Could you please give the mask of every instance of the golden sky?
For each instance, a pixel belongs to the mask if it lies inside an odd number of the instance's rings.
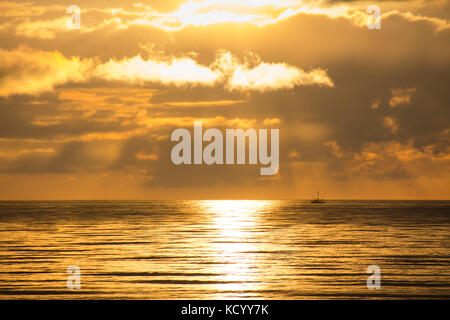
[[[450,199],[450,98],[450,2],[445,0],[364,1],[300,0],[129,0],[71,1],[0,1],[0,199],[265,199],[310,198],[312,193],[321,190],[328,199]],[[259,166],[174,166],[170,159],[170,132],[181,127],[192,130],[194,120],[202,120],[204,128],[280,128],[280,172],[274,176],[259,176]],[[381,8],[381,30],[369,30],[367,7],[375,4]],[[69,28],[67,8],[75,4],[81,8],[81,28]]]

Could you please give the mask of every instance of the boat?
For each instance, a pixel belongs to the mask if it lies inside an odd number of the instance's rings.
[[[320,204],[325,203],[325,200],[321,199],[320,200],[319,192],[317,192],[317,198],[316,198],[312,200],[311,199],[311,203],[316,204]]]

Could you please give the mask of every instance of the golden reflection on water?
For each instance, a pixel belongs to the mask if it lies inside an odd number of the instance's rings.
[[[450,202],[336,201],[320,205],[311,205],[309,201],[84,201],[48,202],[0,202],[0,298],[13,299],[118,299],[272,299],[406,297],[448,297],[450,220],[448,214]],[[369,292],[366,286],[366,267],[373,264],[380,265],[382,272],[382,289]],[[82,291],[70,291],[66,288],[67,268],[70,264],[81,267]]]
[[[201,201],[199,205],[204,213],[208,214],[212,213],[211,220],[214,228],[217,232],[216,240],[210,243],[212,254],[216,263],[213,265],[211,273],[224,274],[219,277],[219,282],[214,288],[222,294],[214,298],[224,297],[235,292],[255,292],[261,289],[260,275],[257,264],[255,254],[261,247],[256,230],[261,223],[260,216],[263,212],[268,210],[270,206],[273,206],[273,202],[268,201],[248,200],[221,200],[219,201]]]

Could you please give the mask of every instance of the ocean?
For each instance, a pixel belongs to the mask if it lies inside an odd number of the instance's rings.
[[[450,201],[328,201],[324,204],[313,204],[304,200],[256,201],[4,201],[0,202],[0,299],[358,299],[401,298],[412,299],[435,298],[450,298]],[[368,289],[368,266],[377,266],[380,270],[380,289]],[[80,288],[72,290],[67,287],[67,279],[72,276],[66,270],[71,266],[78,266]]]

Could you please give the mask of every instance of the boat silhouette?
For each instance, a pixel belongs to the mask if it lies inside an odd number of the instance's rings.
[[[310,201],[312,202],[310,203],[317,204],[325,203],[325,200],[324,199],[320,199],[319,192],[317,192],[317,198],[316,198]]]

